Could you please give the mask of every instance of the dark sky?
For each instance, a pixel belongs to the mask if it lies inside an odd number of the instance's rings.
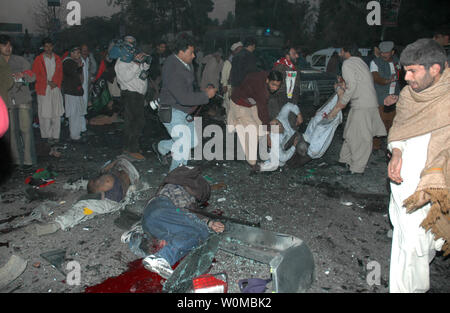
[[[0,22],[5,23],[19,23],[23,24],[23,30],[28,29],[30,33],[36,31],[33,18],[33,9],[38,1],[43,1],[47,4],[47,0],[0,0]],[[80,4],[82,17],[89,16],[109,16],[118,11],[118,7],[111,7],[107,5],[107,0],[77,0]],[[213,0],[215,3],[214,11],[210,15],[211,18],[217,18],[222,21],[230,10],[234,10],[235,0]],[[68,3],[69,0],[62,0],[62,3]]]

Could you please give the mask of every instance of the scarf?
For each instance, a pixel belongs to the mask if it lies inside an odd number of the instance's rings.
[[[291,70],[295,71],[296,69],[294,64],[289,60],[285,57],[283,57],[275,62],[274,67],[278,66],[279,65],[284,65],[288,66]]]
[[[408,213],[414,212],[430,201],[432,207],[421,225],[426,231],[430,230],[435,235],[435,239],[443,238],[445,243],[442,249],[445,255],[450,254],[450,217],[449,213],[450,203],[449,189],[450,183],[450,69],[446,68],[437,83],[417,94],[410,86],[405,87],[400,94],[399,100],[397,104],[397,113],[388,137],[388,142],[403,140],[431,133],[425,166],[420,175],[420,181],[414,193],[403,202]]]

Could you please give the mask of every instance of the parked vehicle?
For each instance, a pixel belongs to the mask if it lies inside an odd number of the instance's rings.
[[[318,50],[311,54],[306,57],[306,61],[310,64],[312,68],[325,72],[330,58],[335,51],[338,53],[340,52],[342,48],[336,48],[330,47],[330,48]],[[360,48],[359,51],[360,51],[362,56],[368,56],[371,50],[370,48]]]

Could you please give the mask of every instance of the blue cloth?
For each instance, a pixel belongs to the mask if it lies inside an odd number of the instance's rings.
[[[124,197],[122,185],[118,177],[117,176],[112,174],[113,178],[114,176],[114,181],[113,188],[105,192],[105,198],[118,202],[120,202]]]
[[[193,249],[198,246],[208,238],[210,233],[207,225],[195,215],[183,209],[179,209],[174,205],[170,199],[164,196],[157,196],[150,201],[144,210],[142,224],[143,230],[160,240],[165,240],[167,244],[154,255],[163,258],[172,266]]]
[[[174,108],[172,108],[172,119],[170,123],[163,123],[169,134],[172,138],[168,140],[159,141],[158,148],[159,152],[164,155],[172,151],[172,161],[169,172],[181,165],[187,165],[188,158],[190,160],[191,149],[198,145],[198,140],[193,121],[189,123],[186,119],[187,113]]]

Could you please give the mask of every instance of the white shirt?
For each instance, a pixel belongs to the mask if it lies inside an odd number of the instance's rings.
[[[139,78],[140,73],[144,70],[146,70],[150,67],[146,64],[138,64],[134,62],[127,63],[122,61],[118,59],[115,65],[115,69],[117,80],[120,86],[121,90],[126,90],[139,93],[145,95],[147,91],[147,80],[143,80]]]
[[[270,135],[271,140],[272,148],[269,155],[269,159],[264,162],[261,166],[261,171],[271,171],[275,170],[280,166],[284,166],[287,161],[294,155],[295,151],[295,146],[291,146],[288,150],[284,150],[284,147],[288,140],[294,135],[295,131],[290,125],[288,117],[291,112],[297,115],[300,113],[299,107],[297,105],[290,103],[286,103],[282,108],[276,118],[283,125],[284,131],[283,133],[279,133],[271,132]]]

